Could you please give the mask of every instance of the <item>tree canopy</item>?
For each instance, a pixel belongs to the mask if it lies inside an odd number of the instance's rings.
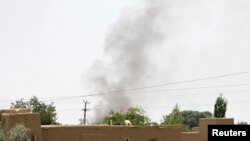
[[[182,125],[184,130],[188,130],[194,127],[197,127],[199,123],[199,119],[202,118],[210,118],[212,117],[212,113],[208,111],[203,112],[195,111],[187,110],[189,111],[180,111],[180,110],[177,104],[176,104],[171,113],[168,115],[163,116],[163,119],[161,124],[172,125]]]
[[[210,118],[212,117],[212,113],[208,111],[203,112],[195,111],[187,110],[189,111],[183,111],[181,112],[183,119],[183,123],[186,127],[190,129],[194,127],[198,127],[199,123],[199,119],[202,118]]]
[[[44,102],[39,101],[37,97],[33,96],[29,101],[25,101],[22,99],[19,100],[14,102],[15,103],[11,103],[11,108],[28,108],[32,110],[32,112],[39,112],[40,114],[41,120],[41,124],[44,125],[52,124],[56,122],[56,108],[53,104],[53,102],[49,104],[45,104]]]
[[[226,116],[227,104],[227,100],[221,96],[223,95],[221,93],[219,97],[217,97],[214,107],[214,117],[219,118],[224,118]]]
[[[183,125],[183,117],[178,106],[178,104],[176,104],[172,111],[169,115],[163,116],[163,120],[162,124],[171,125]]]
[[[150,120],[146,114],[145,116],[145,112],[142,108],[138,107],[131,107],[125,112],[120,112],[110,111],[108,115],[104,117],[103,123],[115,125],[123,125],[125,120],[130,120],[133,126],[134,125],[146,125],[150,124]]]

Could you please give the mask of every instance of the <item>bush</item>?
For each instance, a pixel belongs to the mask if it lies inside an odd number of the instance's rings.
[[[0,141],[6,141],[6,137],[2,128],[1,127],[0,125]]]
[[[9,130],[8,135],[7,137],[6,135],[1,127],[0,128],[0,141],[26,141],[28,133],[30,132],[30,129],[26,128],[23,124],[17,124]]]
[[[17,125],[10,129],[9,133],[9,137],[10,141],[25,141],[27,137],[28,133],[30,130],[31,129],[27,129],[23,124],[17,124]]]

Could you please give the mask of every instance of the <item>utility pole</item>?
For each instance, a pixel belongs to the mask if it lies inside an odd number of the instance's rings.
[[[85,105],[83,110],[84,112],[84,125],[86,125],[86,112],[88,111],[87,106],[87,104],[90,104],[90,102],[85,100],[83,100],[84,105]]]

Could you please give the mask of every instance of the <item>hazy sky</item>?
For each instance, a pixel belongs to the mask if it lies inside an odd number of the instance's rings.
[[[158,0],[147,2],[140,0],[88,0],[73,0],[69,1],[57,0],[9,0],[0,2],[0,108],[8,108],[12,100],[23,98],[27,99],[34,95],[39,98],[84,95],[96,92],[109,91],[104,89],[100,90],[90,86],[87,76],[98,74],[104,70],[91,70],[97,61],[101,61],[103,66],[107,65],[109,69],[114,70],[120,62],[125,62],[119,60],[111,61],[115,58],[107,52],[108,46],[112,45],[111,49],[117,46],[109,40],[125,36],[140,42],[150,44],[150,49],[147,53],[147,73],[133,86],[124,88],[149,86],[187,80],[196,79],[241,72],[250,71],[250,0]],[[236,121],[250,121],[250,115],[246,110],[250,105],[250,73],[197,82],[166,86],[143,90],[143,92],[126,94],[131,101],[131,106],[141,106],[154,121],[160,121],[162,116],[170,112],[177,102],[182,110],[196,110],[203,111],[207,110],[213,112],[213,105],[216,98],[221,92],[229,101],[227,117],[234,117]],[[79,123],[78,119],[82,117],[83,99],[90,101],[87,121],[92,122],[95,115],[95,109],[102,99],[101,97],[84,97],[72,99],[54,101],[57,108],[59,122],[66,124],[75,124]],[[150,39],[145,38],[141,39],[138,33],[140,26],[144,31],[144,25],[150,21],[144,22],[140,17],[147,15],[147,8],[152,6],[158,12],[155,21],[151,28],[155,32],[141,32],[149,35]],[[119,34],[120,29],[123,24],[125,28]],[[185,88],[198,88],[189,90],[179,90]],[[225,86],[212,88],[200,88],[201,87],[213,87],[215,86]],[[160,39],[149,42],[153,38]],[[239,85],[228,87],[224,85]],[[115,77],[121,73],[114,73]],[[125,33],[128,25],[128,33]],[[111,72],[106,76],[112,76]],[[180,89],[173,91],[168,89]],[[127,53],[127,48],[123,49]],[[145,92],[146,90],[155,92]]]

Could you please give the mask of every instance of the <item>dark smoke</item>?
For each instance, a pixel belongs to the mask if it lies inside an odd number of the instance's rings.
[[[90,69],[91,73],[89,75],[89,83],[97,90],[102,92],[105,91],[118,91],[130,88],[138,87],[142,85],[149,73],[152,68],[152,60],[150,60],[150,52],[156,48],[159,43],[164,39],[163,35],[160,31],[158,24],[158,21],[163,10],[163,1],[153,1],[147,1],[146,6],[135,12],[131,12],[128,14],[124,14],[122,18],[116,23],[114,25],[107,36],[104,51],[106,57],[102,60],[96,61]],[[96,107],[95,117],[97,121],[98,120],[102,119],[105,114],[111,109],[119,111],[124,110],[131,106],[131,99],[129,95],[125,95],[121,93],[117,93],[117,94],[110,96],[105,95],[101,96],[102,100]]]

